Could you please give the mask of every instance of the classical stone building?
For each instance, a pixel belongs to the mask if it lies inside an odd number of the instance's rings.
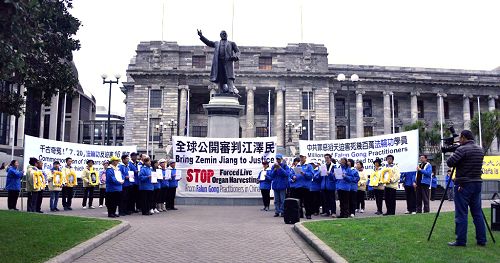
[[[319,140],[347,138],[351,129],[351,137],[359,137],[384,134],[402,130],[403,126],[422,119],[430,126],[442,117],[446,126],[454,125],[458,131],[469,127],[472,116],[478,112],[478,100],[481,111],[499,109],[500,71],[486,71],[328,64],[328,51],[324,45],[301,43],[289,44],[285,47],[240,47],[240,60],[235,66],[237,87],[241,95],[240,103],[245,106],[245,112],[241,117],[241,137],[268,136],[269,127],[273,136],[277,136],[278,144],[283,152],[291,150],[288,146],[297,146],[299,138]],[[164,136],[167,145],[171,133],[183,135],[185,131],[187,99],[189,95],[189,136],[206,136],[207,120],[202,105],[208,102],[217,87],[208,81],[214,49],[202,46],[181,46],[174,42],[140,42],[127,71],[128,80],[121,89],[126,95],[125,144],[136,144],[139,150],[145,151],[148,134],[156,148],[160,137],[154,127],[161,122],[166,123],[170,120],[176,120],[178,124],[174,129],[165,129]],[[270,128],[268,124],[268,94],[271,98]],[[345,74],[347,80],[341,83],[337,80],[338,74]],[[351,82],[348,78],[353,74],[359,75],[359,81]],[[498,143],[494,142],[493,151],[498,152]],[[394,105],[394,119],[392,115],[392,105]]]

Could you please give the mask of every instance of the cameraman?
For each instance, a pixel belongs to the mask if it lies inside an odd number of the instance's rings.
[[[476,237],[477,245],[482,246],[486,246],[486,235],[485,224],[482,215],[481,207],[482,167],[484,154],[482,148],[474,143],[474,139],[470,130],[463,130],[460,135],[459,139],[460,145],[447,161],[448,167],[455,167],[456,171],[455,184],[454,189],[455,197],[454,201],[455,205],[456,241],[447,243],[450,246],[466,246],[467,236],[468,205],[470,208],[476,230]]]

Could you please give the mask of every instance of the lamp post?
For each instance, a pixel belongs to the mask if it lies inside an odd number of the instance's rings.
[[[106,80],[107,77],[109,77],[105,74],[102,74],[101,76],[103,80],[103,84],[108,84],[108,82],[110,86],[109,91],[108,111],[107,127],[106,144],[107,145],[111,145],[109,144],[110,136],[110,118],[111,102],[111,98],[112,84],[118,84],[119,82],[120,74],[115,74],[115,76],[116,80]]]
[[[341,83],[341,87],[346,86],[347,88],[347,112],[348,132],[348,139],[352,138],[351,137],[351,133],[350,112],[350,88],[351,84],[355,89],[355,86],[358,80],[359,82],[359,76],[356,74],[352,74],[349,81],[353,83],[345,83],[346,78],[344,74],[342,74],[342,73],[337,76],[337,80]]]
[[[177,121],[173,119],[172,119],[168,121],[167,122],[167,126],[170,127],[171,133],[171,135],[170,140],[172,144],[174,130],[177,126]]]
[[[159,142],[158,146],[159,148],[163,148],[163,131],[165,131],[167,127],[166,126],[163,122],[160,122],[158,126],[157,124],[156,127],[155,126],[157,132],[159,132]]]
[[[285,123],[286,128],[288,128],[288,143],[292,143],[292,129],[293,129],[295,125],[294,124],[291,120],[288,120],[289,121]]]

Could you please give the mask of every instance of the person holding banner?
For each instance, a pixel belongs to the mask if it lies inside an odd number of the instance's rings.
[[[430,195],[430,187],[432,178],[432,166],[427,160],[427,155],[420,155],[420,163],[417,167],[416,183],[414,185],[416,188],[416,213],[422,213],[422,202],[423,204],[423,213],[430,213],[429,199]]]
[[[283,154],[276,154],[276,163],[274,163],[271,174],[272,183],[271,185],[274,192],[274,200],[275,212],[274,217],[284,216],[284,201],[286,197],[286,191],[288,187],[288,180],[289,168],[286,163],[283,159]]]
[[[23,175],[23,172],[18,170],[19,166],[19,162],[16,160],[12,160],[8,168],[7,169],[7,177],[5,189],[8,191],[8,209],[17,211],[19,210],[15,207],[17,206],[17,202],[21,188],[21,179]]]
[[[56,212],[60,210],[57,207],[58,203],[59,195],[62,189],[63,176],[60,167],[60,162],[58,161],[54,161],[51,169],[51,173],[49,177],[48,178],[48,186],[50,193],[50,211],[52,212]]]
[[[140,208],[139,194],[138,183],[138,176],[139,172],[138,161],[137,159],[138,155],[136,152],[131,152],[130,157],[131,161],[129,161],[129,173],[133,172],[133,181],[132,183],[129,177],[130,187],[129,198],[128,211],[133,211],[131,212],[135,213],[139,212]],[[130,173],[129,176],[132,176]]]
[[[291,197],[295,198],[300,200],[300,214],[302,219],[304,216],[302,207],[305,207],[306,219],[311,219],[311,215],[313,214],[312,205],[311,195],[309,190],[312,180],[314,172],[313,168],[310,164],[306,163],[306,155],[300,155],[300,163],[295,166],[293,170],[291,170],[290,182],[291,192]]]
[[[394,162],[394,156],[389,154],[386,158],[387,164],[386,168],[381,171],[382,177],[384,181],[385,185],[385,191],[384,191],[386,207],[386,212],[383,216],[391,215],[395,215],[396,207],[396,193],[400,179],[400,171],[398,166]]]
[[[152,176],[151,161],[149,157],[143,158],[144,164],[141,168],[139,174],[139,189],[142,203],[141,204],[142,215],[152,215],[153,213],[151,206],[153,197],[153,193],[154,187],[152,181]]]
[[[103,207],[106,191],[106,172],[109,165],[109,160],[108,162],[107,160],[103,162],[103,169],[100,173],[99,180],[100,178],[99,191],[99,208],[101,208]]]
[[[405,173],[401,173],[401,182],[403,183],[405,191],[406,198],[407,210],[404,214],[416,214],[416,197],[414,183],[415,185],[415,172],[403,172]]]
[[[171,174],[167,174],[167,171],[171,172],[169,171],[171,170],[167,170],[167,163],[166,159],[161,159],[159,160],[161,171],[162,169],[162,176],[160,194],[160,205],[158,209],[159,211],[166,212],[167,210],[165,203],[166,204],[168,196],[168,191],[170,175]]]
[[[96,170],[95,172],[93,165],[94,165],[94,161],[90,159],[86,162],[87,166],[83,171],[82,174],[82,180],[83,184],[84,192],[82,203],[82,208],[85,209],[87,208],[87,197],[89,201],[88,203],[88,207],[89,209],[93,209],[96,207],[92,206],[93,200],[94,189],[95,185],[99,182],[98,179],[98,175]]]
[[[452,179],[451,170],[448,170],[447,173],[446,178],[445,176],[446,185],[448,185],[448,182],[449,182],[449,187],[447,193],[446,192],[448,201],[453,201],[454,199],[454,190],[453,192],[454,187],[454,183]],[[450,183],[449,181],[451,180],[451,182]]]
[[[72,165],[73,160],[69,157],[67,157],[65,161],[66,161],[66,166],[62,169],[64,180],[64,182],[62,190],[62,202],[64,210],[72,210],[71,205],[72,205],[73,191],[73,187],[78,184],[77,183],[76,173]]]
[[[364,168],[363,162],[361,160],[357,160],[359,161],[356,161],[356,168],[358,172],[360,178],[358,182],[358,187],[356,195],[356,212],[363,213],[364,213],[365,207],[365,203],[366,189],[368,177],[368,173]]]
[[[337,168],[335,160],[333,160],[331,154],[324,154],[325,165],[324,172],[321,177],[321,193],[323,201],[322,216],[332,216],[334,219],[336,216],[336,179],[334,173],[334,168]]]
[[[175,201],[176,193],[178,185],[178,182],[181,178],[181,171],[176,169],[176,162],[174,159],[170,159],[168,163],[168,167],[171,171],[171,176],[169,182],[169,186],[167,192],[168,199],[166,204],[167,210],[178,210],[175,206]]]
[[[131,184],[130,180],[129,169],[129,156],[125,154],[121,156],[121,162],[118,166],[124,182],[122,186],[122,188],[119,207],[119,214],[120,216],[131,215],[132,213],[133,212],[128,209],[129,207],[129,196]],[[134,180],[132,177],[132,181]]]
[[[269,166],[269,162],[265,160],[262,162],[263,168],[259,173],[258,176],[258,181],[260,190],[262,197],[264,207],[260,210],[263,211],[269,211],[270,201],[270,193],[272,178],[271,174],[272,172],[271,168]]]
[[[312,182],[311,181],[309,192],[310,190],[312,211],[313,215],[318,216],[319,214],[319,209],[321,205],[321,192],[320,194],[321,187],[321,183],[322,179],[321,176],[320,163],[316,162],[311,162],[313,163],[310,163],[314,170]]]
[[[156,176],[156,180],[152,181],[153,185],[153,196],[151,205],[152,209],[152,213],[159,213],[161,212],[157,209],[160,197],[161,187],[161,182],[159,179],[159,164],[158,160],[153,160],[151,169],[152,171],[152,177]]]
[[[106,170],[106,205],[108,212],[108,217],[112,218],[119,217],[116,213],[117,208],[120,203],[121,192],[122,190],[122,186],[124,182],[122,175],[118,167],[119,160],[121,159],[115,156],[110,157],[110,166]]]
[[[373,162],[375,168],[370,177],[370,183],[369,185],[373,187],[376,202],[377,210],[375,214],[377,215],[381,215],[383,214],[382,209],[384,194],[384,185],[382,181],[382,176],[381,172],[382,170],[381,163],[382,165],[382,161],[381,159],[377,157]]]

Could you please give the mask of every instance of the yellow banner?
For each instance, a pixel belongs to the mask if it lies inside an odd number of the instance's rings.
[[[482,170],[482,179],[485,180],[500,180],[500,156],[484,156]]]

